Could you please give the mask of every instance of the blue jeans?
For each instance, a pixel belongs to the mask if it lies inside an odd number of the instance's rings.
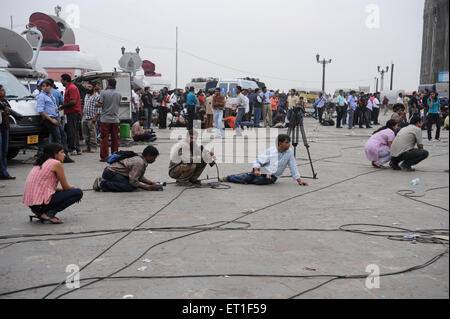
[[[83,197],[83,193],[81,189],[72,189],[72,190],[56,192],[52,197],[48,205],[41,205],[31,206],[30,208],[32,212],[39,216],[45,213],[48,217],[53,218],[60,212],[80,201]]]
[[[349,116],[348,121],[348,128],[351,129],[353,128],[354,114],[355,111],[352,109],[351,109],[347,111]]]
[[[260,122],[262,113],[262,107],[254,107],[254,125],[255,127],[259,127],[260,126]]]
[[[129,183],[129,179],[123,175],[113,172],[107,168],[103,171],[102,179],[100,185],[102,191],[107,192],[131,192],[137,188]]]
[[[8,131],[1,131],[0,129],[0,176],[3,177],[9,177],[10,175],[7,170],[7,155],[8,151],[9,133]]]
[[[223,110],[214,110],[214,125],[216,128],[217,132],[217,136],[222,136],[223,124]]]
[[[58,143],[63,145],[65,153],[69,153],[68,145],[67,140],[67,135],[65,131],[62,126],[56,126],[47,120],[44,120],[44,125],[47,129],[49,132],[49,142],[52,143]],[[58,118],[57,120],[61,122]]]
[[[342,125],[347,125],[347,108],[344,104],[342,116]]]
[[[240,136],[242,134],[241,131],[241,124],[243,117],[245,114],[245,108],[239,108],[238,111],[235,122],[236,134]]]
[[[145,107],[144,110],[146,120],[144,129],[149,129],[151,127],[152,119],[153,108],[149,107]]]
[[[227,182],[241,184],[265,185],[267,185],[274,184],[277,180],[277,178],[272,175],[270,179],[267,178],[267,175],[256,176],[252,171],[251,173],[245,174],[235,175],[231,175],[226,178]]]

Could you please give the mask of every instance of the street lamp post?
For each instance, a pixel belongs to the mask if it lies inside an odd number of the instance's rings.
[[[389,66],[386,67],[386,69],[381,69],[381,68],[379,65],[377,68],[379,73],[381,74],[381,91],[383,91],[384,87],[384,75],[389,72]]]
[[[325,71],[326,65],[331,63],[333,61],[330,59],[328,60],[324,59],[320,60],[320,55],[318,54],[317,53],[316,58],[318,63],[323,65],[323,70],[322,87],[322,92],[325,93]]]

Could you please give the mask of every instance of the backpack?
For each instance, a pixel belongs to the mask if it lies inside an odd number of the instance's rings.
[[[138,156],[140,155],[132,151],[119,151],[117,152],[116,152],[109,157],[108,156],[107,163],[110,164],[110,165],[123,160],[134,157]]]

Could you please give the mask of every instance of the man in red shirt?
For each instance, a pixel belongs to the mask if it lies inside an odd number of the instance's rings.
[[[64,113],[67,117],[67,131],[68,145],[69,151],[74,155],[81,155],[82,153],[80,146],[80,129],[82,114],[81,101],[80,94],[78,89],[72,82],[71,76],[67,74],[63,74],[61,77],[61,81],[65,88],[64,104],[62,106]]]

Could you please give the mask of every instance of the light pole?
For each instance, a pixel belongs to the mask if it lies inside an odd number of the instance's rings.
[[[381,69],[381,68],[379,65],[377,68],[379,73],[381,74],[381,91],[383,91],[384,87],[384,75],[389,72],[389,66],[386,66],[386,69]]]
[[[330,59],[328,60],[324,59],[320,60],[320,55],[318,54],[317,53],[316,58],[318,63],[323,65],[323,70],[322,87],[322,92],[325,93],[325,71],[326,65],[331,63],[333,61]]]

